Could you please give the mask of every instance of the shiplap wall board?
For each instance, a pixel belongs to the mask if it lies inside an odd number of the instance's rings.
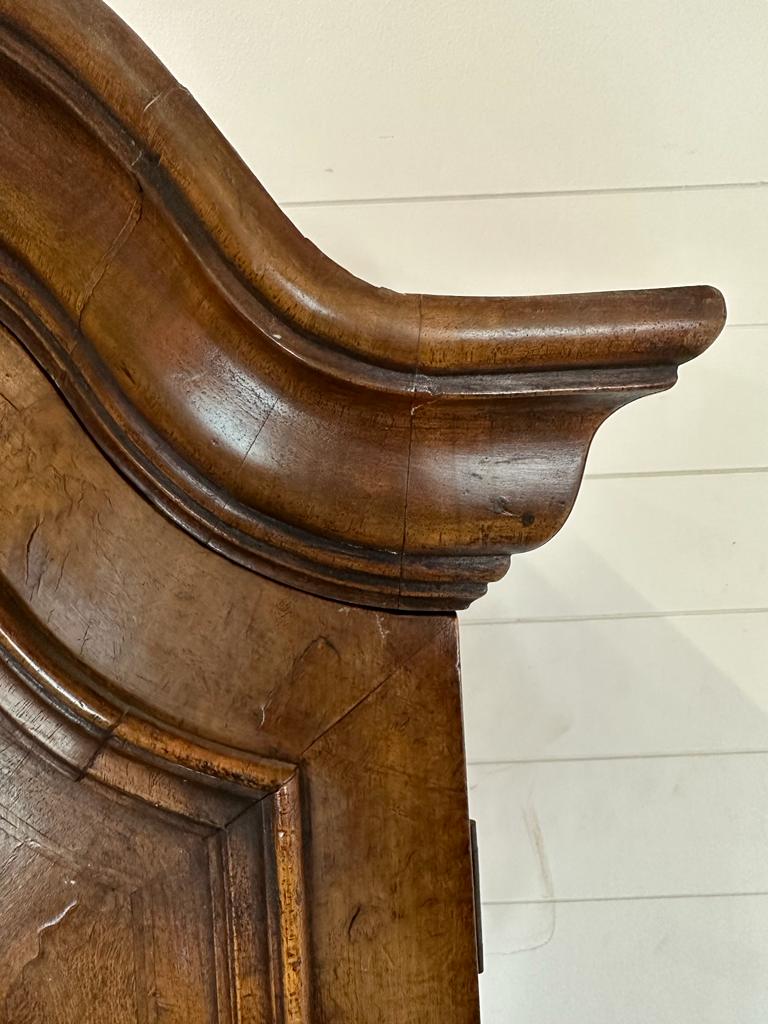
[[[485,906],[486,979],[483,988],[483,1021],[555,1024],[656,1024],[661,1021],[679,1024],[741,1024],[765,1021],[768,995],[768,897],[701,897],[696,898],[512,904]]]
[[[741,756],[601,758],[471,766],[469,780],[484,858],[482,878],[483,898],[495,904],[525,900],[578,900],[659,896],[694,896],[703,893],[736,894],[768,892],[768,804],[766,800],[768,754],[758,753]]]
[[[464,682],[468,759],[475,764],[596,758],[612,758],[768,751],[768,611],[727,614],[719,611],[702,614],[662,615],[510,623],[466,624],[462,630],[461,658]]]
[[[246,0],[175,0],[161,4],[145,0],[113,0],[112,6],[132,24],[192,91],[280,201],[301,201],[681,185],[764,180],[768,175],[768,155],[758,127],[768,123],[768,96],[764,74],[768,34],[763,0],[737,0],[727,5],[708,0],[567,3],[562,0],[481,0],[469,5],[446,0],[360,2],[356,0],[326,2]]]

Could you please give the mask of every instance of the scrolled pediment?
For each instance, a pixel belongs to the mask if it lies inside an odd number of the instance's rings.
[[[677,367],[711,344],[725,322],[722,295],[708,287],[578,295],[486,299],[398,294],[360,281],[319,252],[282,213],[194,101],[120,19],[98,0],[0,0],[0,122],[5,140],[0,157],[0,319],[40,364],[109,459],[161,512],[208,547],[250,569],[313,593],[374,607],[441,610],[466,606],[506,571],[510,555],[543,544],[562,526],[574,502],[593,433],[610,413],[627,402],[673,385]]]

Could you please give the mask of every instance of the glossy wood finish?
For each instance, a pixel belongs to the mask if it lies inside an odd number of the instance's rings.
[[[447,610],[467,604],[504,571],[510,554],[543,543],[562,525],[575,499],[590,439],[607,414],[632,399],[672,385],[678,365],[712,342],[725,317],[720,293],[708,288],[558,297],[479,299],[398,295],[353,279],[296,232],[191,99],[124,25],[99,0],[0,0],[0,776],[0,1019],[14,1024],[406,1022],[476,1024],[477,1014],[475,915],[462,736],[456,620]]]
[[[2,279],[0,317],[55,379],[87,429],[121,470],[165,513],[204,543],[241,564],[316,593],[373,606],[432,610],[465,606],[506,570],[509,554],[538,546],[561,527],[574,501],[590,439],[604,418],[627,401],[672,385],[676,365],[705,349],[723,325],[723,298],[711,288],[501,299],[400,295],[360,282],[326,258],[294,229],[185,91],[109,10],[94,0],[0,2],[1,101],[8,135],[2,162]]]

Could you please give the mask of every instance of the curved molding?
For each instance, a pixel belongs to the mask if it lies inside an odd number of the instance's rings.
[[[361,282],[324,256],[292,226],[192,99],[127,27],[99,0],[0,0],[1,123],[15,141],[0,154],[3,203],[0,221],[0,318],[41,364],[106,454],[159,509],[209,547],[249,568],[315,593],[377,607],[436,609],[463,607],[505,572],[510,554],[544,544],[564,522],[576,496],[589,443],[597,427],[616,407],[673,384],[677,366],[710,345],[724,324],[724,300],[714,288],[701,287],[584,295],[478,299],[399,294]]]
[[[275,926],[269,940],[276,987],[284,1024],[306,1024],[310,1016],[309,938],[303,861],[302,810],[299,767],[291,762],[275,760],[203,742],[172,729],[110,697],[110,683],[73,655],[38,619],[0,575],[0,711],[60,768],[121,792],[130,797],[192,820],[212,834],[216,854],[211,873],[220,880],[223,891],[232,886],[232,853],[227,844],[227,827],[260,802],[271,889],[275,900]],[[230,938],[233,973],[242,973],[237,942]],[[235,928],[225,913],[227,929]]]
[[[0,698],[0,706],[12,720],[53,758],[75,774],[97,776],[95,769],[99,754],[104,751],[253,802],[289,784],[299,771],[295,763],[239,751],[186,735],[114,697],[114,685],[78,658],[51,633],[4,578],[0,575],[0,664],[6,668],[11,685]],[[87,758],[82,759],[83,746],[71,744],[72,732],[91,741]],[[23,695],[23,700],[11,700],[12,691]]]

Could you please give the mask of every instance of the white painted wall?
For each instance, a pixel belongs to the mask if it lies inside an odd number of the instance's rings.
[[[378,283],[402,289],[488,293],[542,292],[707,282],[724,289],[731,323],[714,349],[683,371],[675,391],[631,406],[604,427],[593,449],[581,497],[564,532],[543,550],[515,560],[511,573],[463,618],[463,660],[472,803],[479,822],[487,960],[482,999],[485,1024],[760,1024],[768,1020],[768,565],[764,523],[768,492],[768,16],[766,0],[645,0],[502,0],[393,2],[361,0],[109,0],[194,93],[304,232],[348,268]]]

